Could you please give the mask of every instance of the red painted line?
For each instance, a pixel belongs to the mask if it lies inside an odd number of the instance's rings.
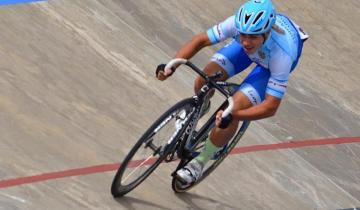
[[[259,151],[275,150],[280,149],[286,149],[297,148],[313,146],[343,144],[360,142],[360,137],[342,137],[344,138],[325,139],[315,140],[293,141],[283,143],[273,144],[261,145],[257,145],[242,147],[237,147],[232,150],[231,154],[245,153]]]
[[[119,164],[106,164],[104,165],[92,166],[90,167],[74,169],[63,171],[54,172],[31,176],[15,178],[14,179],[2,180],[0,182],[0,188],[2,188],[19,185],[49,180],[73,176],[77,176],[82,175],[95,173],[108,171],[115,170],[118,168]]]
[[[104,172],[109,171],[117,170],[119,166],[118,162],[111,164],[106,164],[88,167],[68,170],[55,172],[46,173],[38,175],[29,176],[10,179],[0,180],[0,188],[3,188],[20,185],[27,184],[49,180],[63,178],[68,177],[85,175]],[[304,147],[326,145],[346,144],[351,143],[355,143],[360,142],[360,137],[342,137],[344,138],[324,139],[316,140],[294,141],[282,143],[275,144],[259,145],[255,145],[242,147],[238,147],[234,148],[231,154],[247,153],[250,152],[265,151],[283,149],[299,148]],[[133,167],[137,167],[144,161],[142,160],[131,161],[130,166]],[[148,165],[154,162],[156,159],[150,159],[143,165]]]
[[[73,169],[62,171],[46,173],[38,175],[23,177],[16,178],[12,179],[2,180],[0,182],[0,189],[3,188],[19,185],[27,184],[49,180],[62,178],[76,176],[91,174],[104,172],[109,171],[117,170],[121,164],[117,163],[112,163],[114,164],[106,164],[81,168]],[[137,160],[129,163],[129,167],[136,167],[140,165],[144,160]],[[143,165],[150,165],[156,161],[156,158],[151,158],[144,164],[143,162]]]

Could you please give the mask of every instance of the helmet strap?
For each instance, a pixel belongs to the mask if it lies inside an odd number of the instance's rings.
[[[263,40],[264,38],[263,44],[264,44],[269,36],[270,32],[269,32],[262,34]]]

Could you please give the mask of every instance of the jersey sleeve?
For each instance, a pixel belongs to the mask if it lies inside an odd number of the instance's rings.
[[[212,44],[215,44],[225,40],[228,38],[233,37],[237,34],[237,30],[235,24],[235,16],[231,16],[224,21],[214,26],[207,30],[207,34]]]
[[[266,94],[268,94],[278,98],[282,99],[286,91],[289,77],[293,61],[292,60],[290,56],[285,53],[286,52],[281,51],[281,52],[275,54],[273,59],[271,59],[269,66],[269,67],[271,74],[270,78],[268,82],[266,90]]]

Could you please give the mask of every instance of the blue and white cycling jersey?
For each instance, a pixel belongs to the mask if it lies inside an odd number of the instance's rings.
[[[246,54],[251,61],[268,70],[270,74],[266,87],[266,94],[274,96],[278,98],[282,98],[286,90],[287,85],[290,73],[295,67],[301,54],[303,40],[307,39],[308,35],[302,31],[300,27],[287,17],[277,13],[276,21],[267,40],[265,42],[262,47],[252,54]],[[207,34],[211,42],[214,44],[221,42],[229,38],[233,38],[237,45],[241,46],[240,35],[235,26],[235,16],[231,16],[224,21],[208,30]],[[228,73],[230,77],[243,70],[238,68],[244,68],[234,63],[239,61],[234,61],[229,58],[229,62],[222,66]],[[218,60],[227,60],[227,52],[223,53],[220,50],[214,58]],[[230,47],[233,50],[240,48]],[[262,102],[264,97],[260,97]]]

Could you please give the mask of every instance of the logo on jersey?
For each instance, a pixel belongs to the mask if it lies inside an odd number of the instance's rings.
[[[217,61],[223,65],[224,66],[226,66],[226,60],[222,58],[216,57],[216,61]]]
[[[283,93],[286,91],[287,85],[287,81],[282,81],[284,82],[277,81],[271,78],[270,78],[268,83],[268,87],[276,91]]]
[[[218,35],[220,38],[220,40],[222,36],[221,27],[220,29],[220,25],[219,23],[216,27],[216,28]]]
[[[254,90],[249,90],[248,93],[248,97],[251,101],[253,105],[259,104],[260,102],[256,96],[254,92]]]

